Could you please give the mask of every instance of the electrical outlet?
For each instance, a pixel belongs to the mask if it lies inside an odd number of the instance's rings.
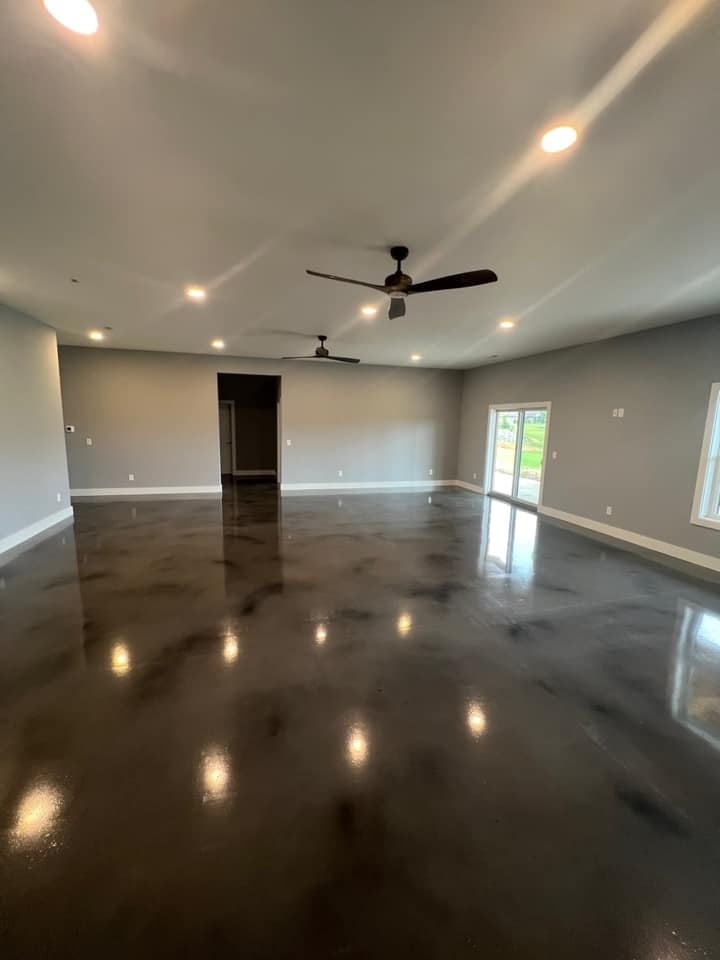
[[[93,446],[93,440],[91,437],[87,437],[86,436],[85,441],[86,446],[90,447]]]
[[[606,505],[606,514],[607,516],[611,516],[613,512],[613,510],[612,506],[608,505],[607,507]]]
[[[433,476],[433,470],[431,467],[428,471],[428,475],[431,476]]]
[[[343,500],[342,499],[338,499],[337,504],[338,508],[342,508],[343,504]]]
[[[557,459],[558,454],[556,450],[555,450],[553,451],[552,452],[552,459],[555,460]]]
[[[288,438],[286,441],[286,445],[289,447],[293,446],[292,445],[292,439]]]
[[[612,412],[613,419],[618,417],[618,408],[614,408]]]
[[[624,408],[618,408],[618,417],[620,418],[624,418],[625,412]]]
[[[340,469],[338,471],[338,477],[341,478],[343,477],[343,471],[344,470]]]
[[[473,476],[473,480],[477,480],[477,473],[473,473],[472,478]]]
[[[56,499],[57,503],[61,503],[62,501],[62,495],[59,491],[57,494],[56,492]]]
[[[130,473],[128,476],[129,481],[133,481],[135,480],[135,476],[134,473]]]

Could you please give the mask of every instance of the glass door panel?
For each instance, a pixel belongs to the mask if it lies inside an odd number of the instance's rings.
[[[520,420],[520,410],[499,410],[496,415],[495,422],[495,427],[493,461],[491,484],[492,491],[510,497],[514,496],[514,482]]]
[[[536,505],[539,503],[539,496],[543,465],[543,458],[547,425],[547,410],[543,409],[534,410],[528,409],[521,412],[519,431],[522,437],[520,453],[518,460],[518,472],[513,495],[519,500]]]

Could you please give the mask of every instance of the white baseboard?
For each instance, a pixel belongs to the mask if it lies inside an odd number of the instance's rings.
[[[666,555],[682,561],[716,571],[720,571],[720,558],[715,557],[604,523],[562,511],[554,508],[539,506],[538,513],[636,546],[651,551]]]
[[[452,480],[452,485],[456,486],[463,489],[480,494],[484,493],[483,487],[461,480]]]
[[[54,513],[5,537],[0,540],[0,554],[7,552],[39,536],[64,521],[73,518],[73,508],[70,506]]]
[[[237,470],[233,471],[233,476],[239,477],[250,476],[269,476],[276,477],[276,471],[274,470],[260,469],[262,470]]]
[[[356,491],[360,492],[374,490],[431,490],[455,485],[456,481],[452,480],[426,481],[387,481],[365,482],[347,482],[299,483],[281,483],[281,492],[327,492],[342,491],[349,492]]]
[[[204,494],[222,494],[222,487],[218,485],[209,485],[207,486],[171,486],[103,488],[84,488],[71,489],[70,493],[72,497],[106,497],[161,496]]]

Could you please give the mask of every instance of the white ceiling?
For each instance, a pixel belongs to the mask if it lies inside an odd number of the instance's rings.
[[[329,334],[331,349],[369,362],[404,363],[417,351],[430,366],[470,367],[497,355],[504,359],[714,312],[720,308],[720,116],[717,103],[720,4],[711,0],[393,0],[171,0],[95,0],[102,28],[92,39],[69,34],[48,17],[39,0],[5,4],[0,42],[0,299],[57,327],[62,343],[87,343],[86,330],[111,325],[107,346],[201,352],[219,335],[234,355],[272,357],[313,348],[311,340],[280,331]],[[406,269],[416,279],[490,266],[501,276],[496,286],[412,297],[405,318],[389,322],[384,303],[376,321],[360,318],[363,290],[305,276],[305,267],[381,282],[393,265],[381,248],[395,241],[412,248]],[[576,121],[584,130],[579,147],[552,159],[536,150],[538,134],[556,119]],[[211,292],[204,307],[182,301],[182,288],[189,282],[205,283]],[[515,316],[517,329],[499,334],[498,319]]]

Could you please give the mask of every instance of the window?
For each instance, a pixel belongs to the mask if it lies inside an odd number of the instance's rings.
[[[720,382],[712,385],[709,408],[707,418],[691,519],[692,523],[720,529]]]

